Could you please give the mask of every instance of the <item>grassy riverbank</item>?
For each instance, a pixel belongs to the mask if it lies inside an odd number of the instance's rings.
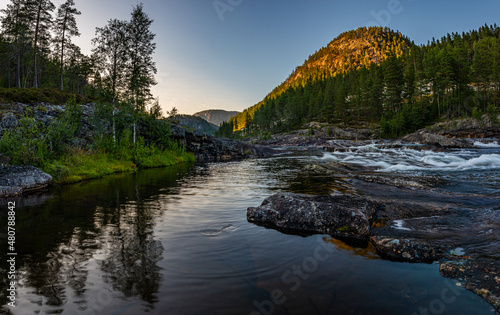
[[[130,104],[122,103],[116,105],[105,103],[79,105],[74,98],[62,106],[36,103],[31,105],[5,104],[0,113],[2,123],[9,126],[1,130],[0,147],[0,159],[2,163],[17,165],[32,165],[41,169],[52,176],[55,184],[62,184],[97,178],[114,173],[134,171],[143,168],[163,167],[196,160],[194,155],[186,152],[184,148],[170,138],[171,124],[161,117],[161,111],[151,112],[135,110]]]
[[[152,149],[143,149],[141,153],[132,154],[130,158],[123,157],[121,158],[105,152],[87,152],[79,150],[72,150],[55,160],[52,160],[44,164],[41,169],[52,176],[54,184],[68,184],[90,179],[94,179],[115,173],[136,171],[142,168],[147,168],[164,167],[187,162],[194,162],[195,158],[193,154],[182,151],[178,152],[166,150]]]

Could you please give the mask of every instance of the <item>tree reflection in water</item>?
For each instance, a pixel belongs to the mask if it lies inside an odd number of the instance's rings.
[[[154,239],[153,234],[153,223],[154,216],[150,207],[144,205],[140,200],[131,204],[124,205],[117,208],[116,224],[107,224],[105,235],[109,245],[107,250],[108,256],[100,265],[105,274],[104,277],[112,286],[114,290],[122,292],[126,297],[139,296],[145,301],[151,304],[153,304],[159,300],[155,294],[158,290],[161,281],[160,270],[156,263],[162,259],[163,247],[160,241]]]

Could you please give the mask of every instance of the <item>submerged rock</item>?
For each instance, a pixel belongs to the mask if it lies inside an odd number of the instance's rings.
[[[500,262],[492,259],[471,259],[459,257],[453,260],[444,262],[440,265],[440,272],[443,277],[454,279],[459,281],[459,285],[481,296],[493,305],[500,310]]]
[[[422,130],[413,133],[405,136],[400,140],[411,143],[433,145],[448,148],[470,148],[474,146],[468,142],[463,140],[451,139],[447,137],[435,134],[428,133]]]
[[[432,262],[442,257],[444,252],[449,248],[442,246],[438,246],[433,244],[429,244],[422,240],[410,238],[394,238],[383,236],[371,236],[370,239],[377,249],[381,256],[394,260],[410,262]]]
[[[8,166],[4,165],[0,167],[0,197],[5,197],[18,195],[30,191],[38,190],[47,187],[52,180],[52,176],[33,166]]]
[[[369,234],[371,224],[379,204],[361,197],[343,195],[317,196],[297,194],[282,192],[271,196],[264,200],[261,206],[254,208],[248,208],[247,213],[247,220],[251,222],[274,226],[282,229],[305,232],[329,234],[329,235],[349,238],[361,240],[366,239]]]

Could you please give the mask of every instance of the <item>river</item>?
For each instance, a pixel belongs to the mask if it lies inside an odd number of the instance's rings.
[[[306,151],[270,158],[201,165],[184,165],[161,169],[142,170],[134,174],[119,174],[92,181],[54,188],[48,193],[17,200],[16,232],[17,264],[16,306],[2,309],[5,314],[261,314],[494,314],[493,307],[480,297],[456,285],[456,281],[441,277],[438,264],[416,264],[396,262],[380,259],[372,245],[365,248],[352,247],[327,235],[291,235],[249,223],[246,219],[246,208],[258,206],[268,196],[279,191],[319,194],[357,190],[352,181],[342,176],[333,177],[314,165],[337,160],[363,164],[379,155],[373,171],[436,172],[449,179],[445,188],[450,193],[484,194],[485,198],[494,197],[498,190],[499,173],[496,161],[499,149],[493,145],[484,147],[479,144],[475,150],[446,153],[414,152],[374,147],[361,149],[359,154],[310,152]],[[7,256],[1,250],[0,274],[7,274]],[[1,302],[6,303],[7,282],[3,279],[0,289]],[[422,161],[414,170],[404,165],[415,165],[410,158]],[[0,246],[7,249],[6,235],[2,235]],[[466,162],[477,166],[467,169]]]

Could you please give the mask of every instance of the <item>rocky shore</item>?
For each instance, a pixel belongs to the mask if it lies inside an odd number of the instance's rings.
[[[376,197],[344,195],[316,196],[280,192],[265,199],[259,207],[252,207],[247,209],[247,218],[249,222],[293,234],[314,233],[327,234],[351,244],[362,246],[368,242],[372,243],[381,257],[390,260],[415,263],[424,263],[439,262],[441,274],[445,277],[455,279],[457,284],[478,294],[487,300],[500,310],[500,262],[497,257],[487,257],[475,248],[476,244],[492,243],[492,252],[496,251],[500,233],[500,216],[497,211],[458,208],[437,207],[432,203],[391,200]]]
[[[362,247],[369,243],[375,247],[380,257],[390,260],[413,263],[439,263],[441,276],[455,280],[457,285],[472,291],[486,299],[500,311],[500,198],[480,196],[481,201],[476,201],[474,194],[451,195],[436,188],[448,184],[442,177],[425,175],[417,176],[400,173],[378,172],[366,165],[331,161],[322,161],[314,166],[324,168],[329,176],[347,178],[355,189],[356,193],[337,194],[322,196],[287,193],[278,193],[265,199],[259,207],[252,207],[247,209],[247,221],[290,234],[314,233],[327,234],[346,242],[357,244]],[[319,152],[352,152],[358,148],[369,150],[368,146],[377,144],[378,148],[399,149],[409,146],[415,149],[446,153],[454,150],[475,148],[473,138],[487,138],[486,142],[498,143],[500,126],[485,119],[482,123],[472,119],[463,119],[459,121],[438,124],[433,127],[420,130],[395,141],[377,140],[374,134],[352,130],[341,137],[331,136],[324,127],[315,126],[286,135],[277,135],[257,143],[299,150],[313,149]]]

